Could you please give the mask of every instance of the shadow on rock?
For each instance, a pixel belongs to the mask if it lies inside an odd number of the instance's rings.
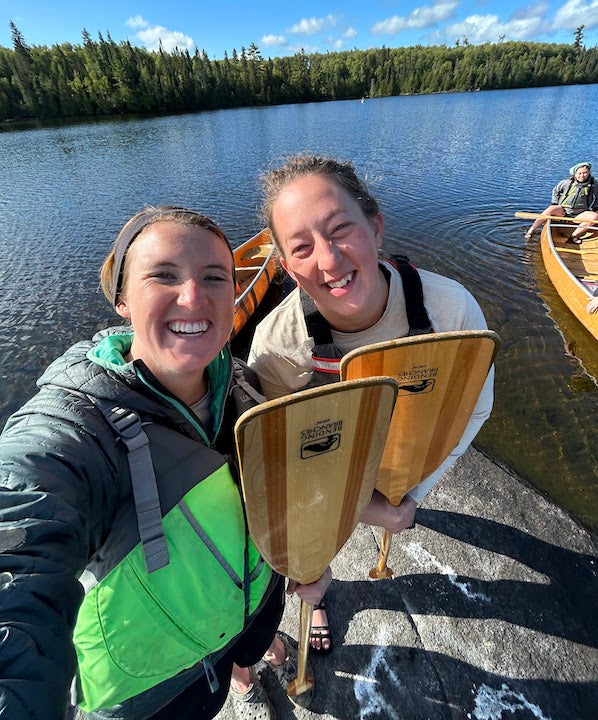
[[[394,579],[407,599],[412,612],[487,619],[494,618],[593,647],[598,647],[598,624],[595,605],[598,594],[598,562],[595,556],[574,552],[546,542],[518,529],[492,521],[454,512],[419,509],[417,519],[418,523],[449,537],[510,558],[545,576],[547,581],[542,583],[525,580],[498,580],[490,581],[456,575],[434,574],[408,575]]]
[[[598,683],[574,683],[500,676],[440,653],[394,646],[376,647],[365,645],[345,645],[331,655],[313,662],[319,688],[326,688],[317,692],[309,711],[341,720],[465,720],[509,718],[520,720],[594,720],[598,699]],[[291,702],[283,697],[282,704]]]

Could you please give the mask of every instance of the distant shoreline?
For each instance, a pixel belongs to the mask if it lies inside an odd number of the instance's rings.
[[[0,120],[0,132],[7,132],[73,125],[87,122],[91,124],[107,122],[113,122],[130,121],[195,114],[228,110],[256,109],[261,108],[310,103],[343,102],[357,102],[377,100],[392,97],[416,97],[434,95],[486,92],[494,92],[535,89],[554,87],[590,85],[598,85],[598,79],[594,83],[568,83],[564,85],[535,86],[512,88],[502,88],[463,90],[449,90],[425,92],[403,93],[396,95],[373,97],[366,96],[333,100],[328,99],[282,102],[275,105],[258,105],[197,109],[199,110],[179,110],[104,114],[45,117],[34,117]]]
[[[581,30],[577,31],[571,44],[512,41],[474,45],[465,40],[451,47],[445,45],[379,48],[321,53],[298,52],[291,56],[264,58],[256,44],[213,61],[200,49],[152,52],[125,42],[115,43],[111,38],[94,40],[84,30],[83,45],[28,46],[22,33],[12,24],[13,49],[0,47],[0,121],[42,120],[157,114],[371,98],[590,84],[598,82],[598,47],[584,48]]]

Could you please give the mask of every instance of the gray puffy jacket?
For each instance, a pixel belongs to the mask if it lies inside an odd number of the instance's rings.
[[[9,419],[0,438],[0,649],[0,716],[16,720],[62,720],[76,661],[71,636],[84,591],[77,579],[95,552],[102,546],[120,507],[131,500],[131,490],[124,448],[118,451],[114,435],[101,414],[87,398],[72,394],[73,390],[132,409],[157,426],[166,426],[197,442],[200,451],[213,443],[171,402],[148,389],[135,372],[134,364],[153,385],[168,395],[141,363],[128,364],[120,368],[104,367],[88,358],[88,354],[106,335],[124,332],[120,327],[97,334],[92,340],[78,343],[50,365],[38,382],[39,392]],[[211,387],[216,399],[214,436],[219,433],[232,376],[232,359],[227,349],[210,366]]]

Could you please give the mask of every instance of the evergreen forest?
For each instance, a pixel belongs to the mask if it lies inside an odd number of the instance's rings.
[[[210,60],[205,51],[150,52],[127,41],[115,43],[109,35],[94,40],[84,29],[82,45],[29,46],[16,26],[11,24],[13,48],[0,47],[0,121],[139,113],[163,113],[211,109],[423,93],[467,91],[591,83],[598,83],[598,47],[586,49],[581,42],[581,27],[572,44],[505,42],[471,45],[466,40],[453,46],[416,46],[308,54],[303,51],[292,56],[264,59],[257,45],[253,44],[219,60]]]

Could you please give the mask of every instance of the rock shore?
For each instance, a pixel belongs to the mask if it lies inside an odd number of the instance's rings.
[[[334,579],[326,598],[336,648],[326,657],[309,654],[318,685],[309,710],[295,708],[279,687],[265,677],[279,720],[361,720],[594,720],[598,715],[598,540],[566,513],[473,447],[442,479],[418,509],[416,528],[393,539],[389,563],[395,574],[390,580],[371,581],[367,572],[378,559],[380,532],[360,524],[332,564]],[[292,597],[287,603],[282,627],[293,636],[298,636],[299,603]],[[217,720],[232,720],[236,715],[227,702]]]

